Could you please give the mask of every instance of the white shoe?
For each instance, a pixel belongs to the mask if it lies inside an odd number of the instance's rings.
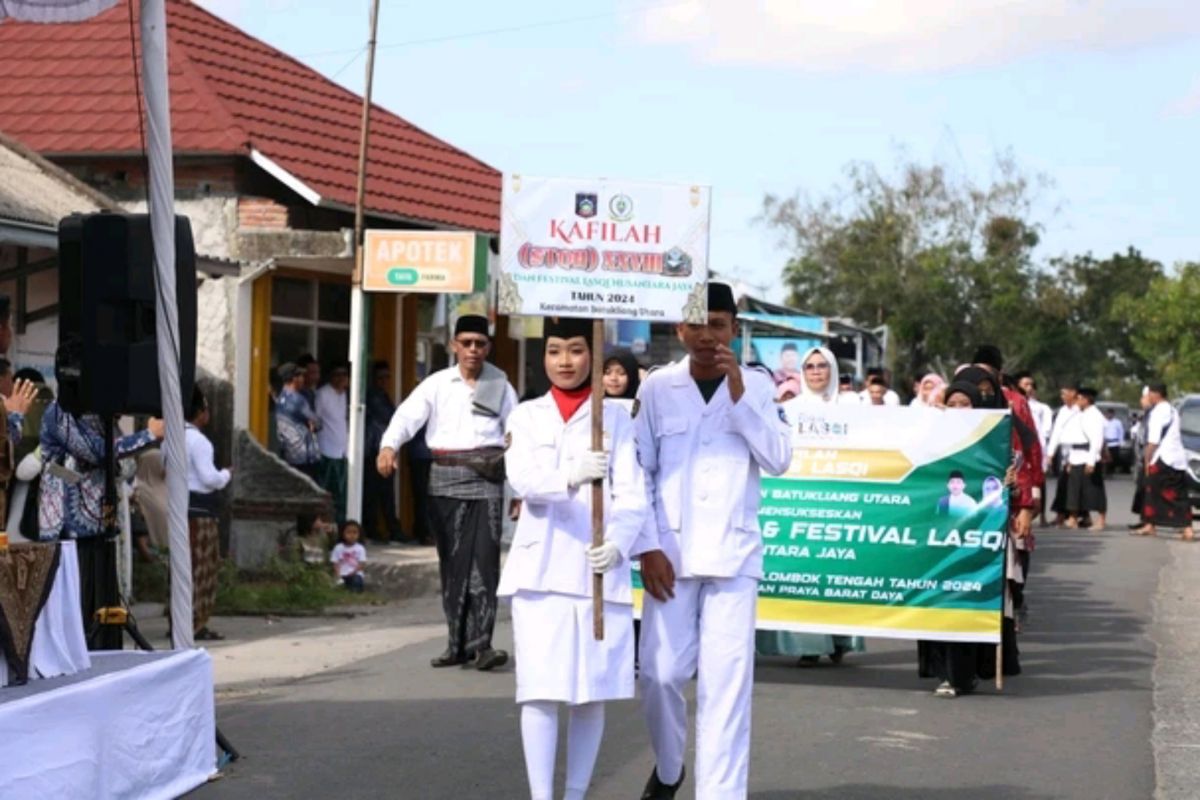
[[[957,690],[949,681],[943,681],[934,692],[937,697],[950,698],[955,698],[959,695]]]

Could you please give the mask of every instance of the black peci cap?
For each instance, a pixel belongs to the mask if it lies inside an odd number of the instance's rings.
[[[484,316],[472,314],[460,316],[455,324],[454,335],[456,337],[463,333],[475,333],[490,338],[488,319]]]
[[[716,282],[709,282],[707,288],[707,307],[709,311],[727,312],[736,316],[737,308],[732,287],[726,283]]]

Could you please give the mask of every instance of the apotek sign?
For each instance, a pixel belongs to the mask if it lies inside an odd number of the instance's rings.
[[[363,290],[385,292],[445,293],[467,294],[477,290],[480,283],[486,280],[486,248],[478,245],[476,233],[467,232],[388,230],[367,230],[364,243]],[[483,281],[478,278],[482,267]]]

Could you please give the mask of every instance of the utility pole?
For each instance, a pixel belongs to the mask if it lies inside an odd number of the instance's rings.
[[[347,481],[346,510],[347,518],[361,519],[362,492],[364,470],[375,466],[363,464],[364,390],[369,368],[365,361],[367,339],[364,330],[369,318],[362,287],[364,220],[367,157],[370,131],[370,116],[379,8],[379,0],[372,0],[366,69],[366,80],[363,98],[355,212],[349,353],[351,376],[349,391],[349,407],[350,413],[347,448]]]

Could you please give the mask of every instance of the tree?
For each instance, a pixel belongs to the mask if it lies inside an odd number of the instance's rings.
[[[793,305],[827,316],[851,318],[864,325],[889,325],[895,348],[891,356],[893,368],[903,375],[913,375],[932,366],[946,372],[969,357],[976,344],[990,341],[1016,355],[1032,349],[1026,323],[1037,273],[1031,260],[1040,227],[1029,218],[1034,200],[1033,183],[1020,172],[1010,157],[997,159],[996,181],[982,187],[951,175],[940,165],[901,164],[894,178],[883,175],[871,164],[857,163],[847,167],[848,189],[815,203],[798,194],[788,198],[765,197],[762,219],[794,252],[782,272]]]
[[[1152,279],[1144,293],[1134,289],[1116,302],[1113,313],[1125,322],[1135,354],[1152,369],[1152,373],[1168,384],[1175,393],[1200,390],[1200,307],[1200,262],[1180,264],[1174,275],[1160,275]]]
[[[1142,255],[1137,249],[1130,247],[1124,252],[1099,261],[1090,254],[1052,261],[1051,265],[1069,299],[1070,307],[1068,318],[1072,354],[1066,377],[1092,383],[1123,399],[1133,399],[1152,370],[1152,359],[1146,358],[1133,344],[1133,324],[1122,308],[1121,299],[1126,296],[1140,296],[1165,273],[1161,264]]]

